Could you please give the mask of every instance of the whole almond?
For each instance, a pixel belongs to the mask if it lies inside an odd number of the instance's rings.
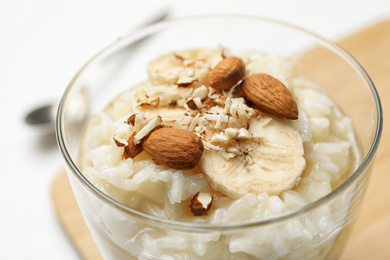
[[[170,168],[183,170],[184,169],[192,169],[198,164],[203,152],[203,144],[200,138],[192,132],[184,129],[170,128],[160,128],[148,134],[150,135],[142,142],[143,150],[157,162]]]
[[[251,76],[244,80],[242,86],[242,90],[247,98],[252,102],[253,102],[255,106],[264,111],[275,115],[281,117],[289,119],[298,119],[298,108],[296,103],[288,88],[281,82],[277,79],[270,75],[263,73],[259,73]]]
[[[217,64],[213,69],[210,75],[209,81],[209,85],[213,88],[219,90],[225,90],[229,89],[235,85],[244,78],[245,74],[245,67],[243,62],[240,58],[232,56],[224,59]]]

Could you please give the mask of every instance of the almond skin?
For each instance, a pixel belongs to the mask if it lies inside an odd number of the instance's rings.
[[[242,86],[242,90],[247,98],[259,109],[277,116],[293,120],[298,119],[298,108],[296,103],[294,99],[289,90],[284,84],[277,79],[270,75],[263,73],[259,73],[251,76],[244,80]]]
[[[199,191],[192,199],[190,205],[191,212],[192,212],[194,216],[202,216],[207,215],[207,213],[211,207],[213,199],[213,198],[210,194],[206,193],[202,193],[202,195]],[[205,202],[201,200],[199,200],[199,197],[200,195],[207,198],[207,201]]]
[[[203,144],[200,138],[192,132],[184,129],[170,128],[160,128],[148,134],[150,135],[142,142],[143,150],[156,161],[156,162],[168,167],[181,170],[194,168],[198,164],[203,152]]]
[[[213,88],[219,90],[227,90],[236,85],[239,81],[243,79],[245,75],[245,67],[243,62],[240,58],[232,56],[224,59],[217,64],[213,69],[210,75],[209,81],[209,85]]]
[[[143,151],[142,146],[141,144],[135,144],[134,141],[134,137],[136,133],[135,131],[133,134],[131,134],[127,141],[128,143],[129,144],[124,147],[123,157],[126,159],[129,158],[134,158],[140,153]]]
[[[135,120],[136,114],[131,115],[127,120],[126,123],[130,125],[130,123],[133,127],[135,124]]]

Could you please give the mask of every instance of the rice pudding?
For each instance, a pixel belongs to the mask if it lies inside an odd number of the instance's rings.
[[[325,196],[341,184],[357,167],[361,159],[352,121],[349,117],[343,114],[334,102],[320,86],[294,73],[291,60],[254,51],[234,55],[224,48],[183,50],[161,56],[150,62],[148,69],[149,80],[120,94],[100,113],[93,115],[89,120],[80,145],[79,162],[82,172],[93,185],[112,198],[129,207],[157,217],[187,222],[221,224],[247,222],[276,217],[301,208]],[[253,231],[230,236],[217,233],[182,237],[179,232],[163,232],[140,226],[134,229],[117,227],[111,235],[113,240],[127,245],[123,250],[133,254],[136,247],[138,259],[258,259],[325,258],[338,235],[339,227],[320,244],[315,241],[333,228],[336,221],[326,215],[335,210],[331,206],[320,209],[317,215],[261,234]],[[344,195],[342,203],[350,203],[353,193]]]

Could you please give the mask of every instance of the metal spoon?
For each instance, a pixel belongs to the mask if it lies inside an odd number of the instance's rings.
[[[37,130],[40,133],[45,134],[49,134],[53,132],[54,132],[54,122],[55,120],[58,103],[54,103],[56,104],[46,104],[42,106],[35,108],[28,113],[25,117],[25,123],[30,126]]]
[[[51,104],[46,104],[42,106],[33,109],[26,114],[24,122],[28,125],[35,129],[40,133],[45,134],[50,134],[54,133],[55,129],[55,123],[56,115],[58,104],[58,102]],[[169,13],[165,10],[159,14],[149,21],[142,26],[143,27],[160,21],[165,20]]]

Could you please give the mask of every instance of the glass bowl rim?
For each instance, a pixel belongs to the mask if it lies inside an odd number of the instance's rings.
[[[236,14],[208,14],[206,15],[199,15],[166,20],[141,28],[117,40],[110,44],[95,55],[81,67],[69,84],[66,89],[59,104],[58,108],[55,128],[58,145],[67,167],[69,167],[73,175],[77,177],[85,187],[101,199],[118,209],[139,218],[159,224],[167,225],[176,228],[193,229],[198,231],[203,230],[215,231],[228,229],[230,230],[264,226],[271,224],[280,223],[291,218],[297,217],[317,208],[333,198],[349,186],[349,184],[359,177],[369,165],[373,159],[379,144],[383,125],[382,107],[378,93],[370,77],[357,60],[339,45],[319,35],[301,27],[282,21],[266,17]],[[371,145],[365,157],[353,174],[339,186],[327,195],[317,200],[302,207],[273,217],[241,222],[236,222],[219,224],[203,223],[199,223],[167,219],[148,214],[129,207],[117,201],[105,194],[88,181],[78,169],[66,147],[63,134],[63,127],[62,123],[63,119],[64,105],[71,90],[78,78],[89,65],[102,54],[118,45],[127,39],[135,38],[140,35],[145,35],[156,30],[162,26],[168,26],[185,21],[197,20],[202,18],[231,19],[255,19],[264,22],[266,22],[296,30],[313,37],[346,61],[348,61],[353,68],[360,73],[372,94],[375,101],[377,116],[375,134]]]

